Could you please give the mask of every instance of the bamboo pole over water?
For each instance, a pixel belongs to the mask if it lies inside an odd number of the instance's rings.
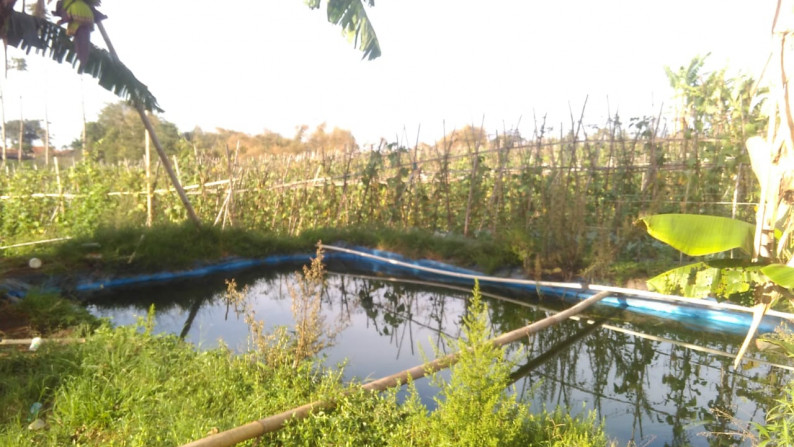
[[[228,447],[243,441],[281,429],[288,420],[295,418],[304,418],[310,415],[314,410],[332,408],[337,404],[333,401],[315,401],[269,417],[248,423],[242,426],[209,436],[184,445],[183,447]],[[496,347],[511,343],[566,320],[570,317],[580,313],[590,306],[610,295],[610,292],[602,291],[563,311],[528,325],[487,341]],[[461,353],[457,352],[374,381],[364,385],[360,388],[367,391],[382,391],[392,387],[399,386],[454,365],[459,359]]]

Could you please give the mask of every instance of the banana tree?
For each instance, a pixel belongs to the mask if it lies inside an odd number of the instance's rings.
[[[741,255],[732,259],[712,259],[671,270],[649,280],[649,287],[659,291],[697,297],[712,295],[728,296],[741,293],[752,294],[754,302],[753,311],[753,322],[733,364],[738,366],[764,315],[775,302],[783,297],[791,299],[794,288],[794,243],[792,235],[794,223],[794,118],[791,111],[786,70],[786,39],[794,34],[794,30],[779,26],[776,14],[773,30],[773,48],[769,60],[777,64],[769,80],[770,93],[766,103],[770,110],[766,137],[752,137],[746,143],[753,170],[759,182],[760,192],[755,224],[722,217],[680,214],[658,215],[641,218],[638,222],[652,236],[691,256],[703,256],[734,251]]]
[[[698,298],[713,296],[727,297],[741,295],[753,297],[753,322],[734,363],[737,366],[753,337],[762,318],[775,301],[783,297],[794,299],[794,259],[791,255],[791,240],[792,216],[790,204],[782,204],[787,209],[785,217],[779,221],[772,240],[781,256],[767,257],[754,257],[757,226],[746,222],[717,216],[682,214],[667,214],[650,216],[639,219],[638,224],[644,227],[650,235],[690,256],[710,256],[731,251],[738,252],[733,258],[713,258],[697,262],[670,270],[650,279],[647,283],[652,290]]]

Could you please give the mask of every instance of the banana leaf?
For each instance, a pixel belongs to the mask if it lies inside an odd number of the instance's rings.
[[[647,283],[650,289],[659,293],[672,294],[696,298],[716,297],[729,298],[751,293],[755,285],[766,281],[761,272],[764,267],[756,265],[748,265],[748,261],[726,260],[717,261],[699,262],[669,270],[648,280]]]
[[[794,268],[788,266],[783,264],[771,264],[762,268],[761,272],[765,274],[768,278],[778,285],[788,289],[794,289]]]
[[[644,226],[649,235],[661,241],[666,243],[690,256],[699,256],[712,254],[734,249],[740,249],[748,255],[752,254],[752,248],[755,226],[745,222],[723,217],[716,216],[685,214],[664,214],[644,217],[638,220],[638,225]]]
[[[66,35],[65,29],[47,20],[12,10],[3,10],[6,19],[0,25],[0,35],[6,40],[7,44],[19,48],[29,54],[31,50],[51,58],[59,63],[69,62],[80,73],[86,73],[98,80],[99,85],[119,96],[143,107],[149,111],[163,111],[158,105],[156,99],[145,84],[139,81],[125,65],[111,56],[107,51],[92,45],[89,57],[85,64],[79,64],[72,39]]]
[[[370,7],[374,6],[374,0],[327,0],[327,16],[330,23],[341,26],[343,34],[353,44],[354,48],[359,48],[363,53],[363,58],[370,60],[378,58],[381,54],[379,42],[373,26],[365,10],[365,3]],[[321,0],[304,0],[311,9],[318,9],[321,5]]]

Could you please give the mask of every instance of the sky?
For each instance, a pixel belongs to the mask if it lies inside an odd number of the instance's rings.
[[[272,131],[292,138],[298,125],[337,127],[351,130],[360,144],[376,143],[382,138],[411,145],[416,141],[434,142],[451,130],[468,125],[483,126],[490,133],[514,129],[529,137],[543,116],[557,130],[570,126],[570,113],[578,117],[585,103],[585,123],[600,125],[617,112],[623,118],[656,115],[671,108],[672,94],[663,68],[686,66],[693,57],[710,53],[705,71],[726,68],[758,78],[769,53],[775,0],[489,0],[378,0],[375,7],[367,9],[381,43],[382,57],[370,62],[342,36],[339,28],[327,22],[324,11],[310,10],[302,0],[240,0],[233,2],[201,0],[104,0],[100,9],[109,18],[103,23],[120,58],[157,98],[165,112],[160,115],[183,131],[227,129],[253,134]],[[10,71],[2,82],[5,120],[48,118],[54,146],[65,146],[80,135],[83,110],[88,121],[94,121],[104,106],[120,100],[89,76],[80,76],[70,66],[30,53],[27,72]],[[91,42],[104,47],[100,32],[94,31]],[[25,56],[18,49],[8,48],[8,58]]]

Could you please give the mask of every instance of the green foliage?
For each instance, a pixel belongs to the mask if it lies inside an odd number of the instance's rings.
[[[44,136],[44,130],[41,126],[41,120],[24,120],[23,122],[22,143],[23,153],[28,153],[32,152],[33,141]],[[20,127],[20,120],[11,120],[6,123],[5,131],[7,136],[11,138],[11,143],[10,147],[19,147]]]
[[[767,412],[766,425],[754,424],[758,431],[760,440],[757,447],[773,447],[794,445],[794,382],[789,382],[776,400],[776,404]],[[765,337],[766,341],[780,346],[789,358],[794,357],[794,334],[779,331],[772,335]]]
[[[144,155],[145,139],[145,129],[137,110],[128,104],[118,102],[108,105],[100,111],[97,121],[88,123],[86,129],[86,140],[88,149],[95,160],[115,163],[124,160],[141,160]],[[167,154],[172,155],[178,151],[180,137],[176,125],[150,114],[151,120],[159,139]],[[151,153],[155,153],[153,148]]]
[[[28,52],[32,50],[45,56],[49,56],[58,63],[66,62],[75,67],[78,63],[73,41],[66,34],[66,29],[48,20],[12,10],[3,10],[3,22],[0,26],[0,35],[7,44]],[[127,67],[105,49],[99,48],[91,44],[88,60],[78,66],[78,73],[87,73],[98,80],[101,86],[119,96],[139,104],[147,110],[162,111],[157,104],[157,100],[143,83],[141,83]],[[4,4],[3,9],[9,6]]]
[[[573,418],[562,410],[531,414],[527,405],[518,401],[508,387],[512,362],[506,359],[505,349],[496,347],[487,342],[491,335],[487,306],[480,300],[479,287],[475,286],[473,296],[463,323],[463,337],[451,343],[461,354],[458,363],[452,367],[449,381],[436,376],[432,382],[439,387],[438,407],[429,414],[421,404],[413,384],[409,382],[407,394],[402,404],[398,404],[396,389],[374,396],[367,392],[353,391],[338,402],[334,409],[320,411],[305,419],[292,421],[275,437],[281,445],[315,445],[317,438],[329,445],[406,446],[518,446],[533,445],[556,446],[606,446],[607,440],[593,412],[584,419]]]
[[[86,340],[86,344],[64,346],[44,345],[35,356],[16,354],[0,363],[0,373],[5,378],[0,384],[0,404],[5,408],[0,418],[0,445],[62,445],[75,443],[79,445],[179,445],[201,437],[213,429],[227,429],[260,417],[262,413],[275,413],[316,398],[324,387],[334,388],[338,377],[319,374],[308,370],[279,369],[257,364],[254,354],[235,355],[224,348],[200,353],[174,336],[159,336],[151,334],[152,320],[133,326],[114,329],[104,325]],[[42,431],[27,431],[28,407],[37,400],[45,405],[40,415],[48,424]]]
[[[713,261],[695,263],[669,270],[648,280],[648,284],[653,290],[690,297],[700,298],[713,297],[723,297],[740,304],[747,305],[754,305],[753,293],[757,285],[763,283],[765,279],[761,272],[761,266],[745,266],[746,262]]]
[[[480,299],[479,286],[475,285],[474,293],[463,321],[463,338],[451,342],[452,349],[460,353],[458,363],[451,367],[452,375],[448,382],[436,375],[433,383],[440,387],[437,410],[431,415],[430,424],[431,445],[450,446],[519,445],[524,423],[528,417],[528,409],[517,402],[514,394],[508,394],[506,388],[509,382],[510,372],[514,365],[506,359],[506,349],[487,342],[491,335],[486,304]]]
[[[761,268],[761,272],[773,282],[782,287],[794,290],[794,267],[781,264],[771,264]]]
[[[469,127],[453,132],[433,146],[417,144],[413,149],[394,144],[368,149],[357,148],[350,132],[302,126],[291,139],[271,133],[249,136],[229,130],[206,132],[197,129],[181,138],[171,124],[161,121],[160,137],[168,153],[177,160],[178,174],[201,221],[226,223],[239,228],[281,236],[295,236],[331,227],[403,232],[420,229],[476,255],[466,258],[467,264],[491,271],[518,264],[537,275],[586,276],[590,281],[603,280],[615,262],[675,261],[674,255],[630,225],[638,216],[682,212],[731,216],[725,195],[737,195],[736,219],[747,221],[754,216],[753,210],[740,204],[754,200],[758,190],[743,161],[727,152],[738,152],[744,142],[733,134],[696,133],[710,139],[665,139],[655,118],[630,119],[627,127],[616,115],[603,129],[558,134],[542,123],[531,140],[511,131],[492,138],[481,128]],[[101,227],[143,226],[147,219],[146,180],[142,163],[143,131],[133,110],[121,104],[110,105],[89,129],[88,159],[69,165],[62,163],[59,177],[50,165],[37,171],[25,165],[7,164],[0,177],[0,246],[41,239],[89,234]],[[184,208],[155,158],[153,169],[153,219],[156,226],[185,220]],[[470,250],[468,240],[484,246],[495,245],[497,253],[481,256]],[[229,176],[233,176],[233,200],[226,204]],[[407,250],[422,249],[419,237],[416,244],[404,243]],[[456,254],[455,248],[445,248],[446,253]],[[234,157],[239,142],[239,158]]]
[[[697,133],[704,133],[710,136],[730,136],[744,139],[761,131],[766,120],[761,111],[761,102],[753,100],[755,82],[751,77],[741,74],[728,78],[725,68],[708,72],[704,72],[709,54],[694,57],[687,66],[682,66],[676,71],[668,67],[664,67],[671,87],[675,90],[678,100],[677,121],[682,124],[681,130],[685,131],[685,135],[690,137]],[[741,145],[730,148],[736,155],[743,155]]]

